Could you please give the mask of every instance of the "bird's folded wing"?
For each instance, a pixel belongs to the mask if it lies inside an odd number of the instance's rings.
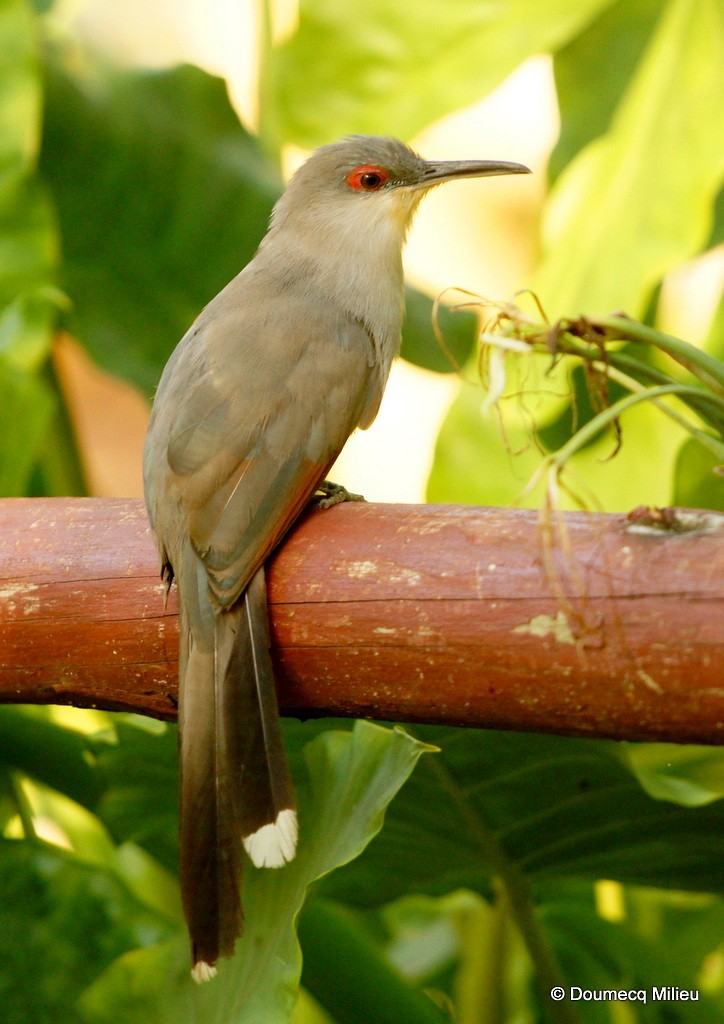
[[[287,530],[333,462],[361,416],[371,378],[370,339],[363,327],[351,319],[343,324],[309,316],[304,330],[298,327],[292,339],[286,336],[282,324],[269,323],[245,346],[238,340],[239,353],[225,357],[213,338],[216,331],[228,333],[228,325],[213,319],[196,340],[194,355],[199,364],[191,392],[187,392],[175,418],[168,447],[169,485],[177,489],[191,543],[207,569],[211,591],[220,607],[229,607],[239,596],[250,578]]]

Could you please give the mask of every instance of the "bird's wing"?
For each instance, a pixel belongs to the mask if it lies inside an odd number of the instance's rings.
[[[240,595],[249,579],[288,529],[358,423],[374,378],[371,340],[359,321],[323,313],[301,302],[291,317],[287,303],[284,323],[270,315],[248,338],[239,337],[228,317],[219,316],[207,322],[175,363],[186,383],[168,430],[166,487],[177,494],[181,524],[207,571],[211,590],[220,607],[229,607]],[[197,364],[189,374],[189,362]]]

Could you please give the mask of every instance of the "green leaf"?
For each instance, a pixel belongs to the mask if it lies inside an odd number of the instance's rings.
[[[121,1013],[124,1024],[172,1024],[190,1024],[197,1021],[187,1006],[182,1007],[174,988],[169,987],[169,979],[179,977],[187,965],[188,953],[184,942],[177,937],[150,947],[131,949],[120,955],[81,995],[78,1002],[84,1024],[116,1024]]]
[[[538,430],[538,438],[548,451],[554,451],[561,447],[574,433],[590,421],[601,409],[613,404],[628,393],[626,389],[616,381],[607,381],[604,394],[607,403],[603,405],[599,398],[594,409],[584,366],[579,364],[571,370],[569,378],[572,395],[569,401],[558,416],[549,423],[542,425]],[[589,444],[603,436],[600,432],[586,442]]]
[[[433,326],[433,300],[428,296],[408,286],[406,290],[406,312],[402,330],[401,356],[409,362],[435,372],[449,373],[466,364],[474,348],[477,334],[477,319],[474,314],[463,310],[452,312],[444,304],[440,304],[437,313],[439,325],[443,340],[443,346],[438,342]]]
[[[711,230],[714,202],[724,168],[721,143],[715,130],[724,83],[724,14],[716,0],[671,0],[633,79],[616,112],[609,132],[586,147],[561,175],[548,200],[544,224],[544,260],[533,285],[549,317],[604,313],[623,308],[629,315],[640,315],[653,288],[667,270],[699,251]]]
[[[673,492],[671,501],[675,505],[724,511],[724,481],[720,462],[713,454],[704,448],[693,437],[683,442],[677,454],[674,470]]]
[[[56,790],[90,810],[96,807],[102,789],[91,744],[83,733],[53,721],[47,707],[0,706],[0,759],[2,763]]]
[[[53,1021],[81,1024],[76,1004],[77,995],[125,950],[150,941],[159,941],[169,929],[137,902],[118,877],[77,860],[73,853],[48,844],[0,839],[0,875],[3,880],[3,898],[0,904],[0,988],[3,1024],[43,1024]]]
[[[56,398],[44,382],[35,375],[10,363],[0,354],[0,495],[7,497],[23,496],[27,492],[33,468],[41,452],[56,404]]]
[[[668,0],[626,0],[607,7],[584,29],[554,55],[554,71],[561,121],[561,133],[549,161],[549,178],[554,181],[582,148],[608,129],[611,117],[631,78]],[[615,60],[600,60],[604,54],[615,55]]]
[[[428,997],[408,984],[390,965],[358,917],[348,909],[323,899],[313,898],[304,907],[299,917],[298,932],[304,955],[302,982],[334,1019],[350,1024],[409,1024],[443,1024],[447,1020]]]
[[[403,733],[358,721],[352,732],[325,731],[309,744],[305,753],[311,781],[298,787],[301,833],[297,858],[278,872],[248,868],[244,886],[245,930],[232,961],[221,962],[215,982],[198,987],[191,982],[186,938],[161,949],[139,951],[115,964],[87,996],[95,1008],[98,1022],[119,1020],[182,1024],[187,1021],[203,1020],[205,1024],[286,1023],[292,1011],[302,963],[293,925],[309,883],[356,857],[380,829],[387,806],[408,777],[419,757],[428,747]],[[162,993],[158,989],[159,970],[167,980]],[[300,725],[297,739],[306,728]],[[96,1010],[107,1007],[106,1015]]]
[[[0,313],[0,357],[25,371],[39,371],[43,366],[50,351],[50,337],[58,309],[68,305],[64,295],[53,286],[42,285],[34,289],[16,294]]]
[[[0,5],[0,495],[17,496],[25,494],[55,407],[55,396],[37,373],[48,352],[54,316],[53,300],[42,290],[50,278],[55,257],[55,236],[49,205],[35,174],[40,127],[42,96],[34,16],[25,0],[4,0]]]
[[[529,431],[520,425],[506,423],[504,436],[495,413],[481,410],[484,396],[483,388],[465,384],[451,407],[438,436],[432,470],[428,482],[426,498],[431,502],[447,502],[505,507],[515,503],[527,507],[537,507],[540,502],[540,491],[523,494],[524,489],[541,461],[541,453],[532,440]]]
[[[715,311],[704,348],[708,352],[713,356],[724,362],[724,292],[720,298],[719,302]],[[722,203],[722,208],[724,212],[724,203]],[[724,196],[724,190],[721,195]]]
[[[724,188],[718,192],[715,204],[714,221],[712,228],[711,234],[705,247],[707,249],[713,248],[724,243]]]
[[[244,131],[230,105],[224,82],[188,65],[163,72],[102,72],[78,81],[52,64],[48,72],[47,105],[41,159],[42,173],[51,190],[58,211],[64,250],[61,283],[74,305],[66,320],[69,330],[88,347],[96,363],[151,392],[172,349],[205,304],[248,262],[265,232],[272,206],[282,188],[276,168],[262,157],[254,139]]]
[[[104,783],[104,792],[97,806],[97,813],[118,843],[130,841],[141,846],[169,871],[178,872],[178,817],[177,808],[178,774],[177,758],[178,740],[176,726],[143,719],[139,716],[114,715],[114,727],[110,732],[93,737],[92,745],[98,762],[99,774]]]
[[[407,138],[440,117],[478,99],[491,90],[530,55],[562,46],[612,0],[550,0],[544,4],[534,0],[502,0],[482,5],[476,0],[459,0],[449,5],[421,4],[416,0],[369,0],[364,5],[350,0],[301,0],[298,30],[270,56],[262,82],[262,130],[271,148],[284,139],[310,148],[348,133],[391,134]]]
[[[56,397],[39,374],[49,350],[58,294],[49,289],[56,257],[56,239],[54,222],[46,194],[34,173],[40,136],[42,92],[35,18],[29,5],[23,0],[0,0],[0,53],[2,57],[2,77],[0,81],[0,495],[17,496],[26,493],[56,406]]]
[[[0,310],[15,299],[18,293],[30,290],[49,280],[56,253],[52,221],[46,197],[37,180],[33,178],[40,135],[42,96],[36,27],[30,6],[23,0],[1,0],[0,5],[0,52],[3,56],[3,76],[0,82]]]
[[[42,285],[37,288],[20,294],[0,312],[0,495],[8,496],[86,493],[75,438],[62,400],[62,396],[49,356],[51,338],[58,309],[65,304],[64,296],[51,286]]]
[[[323,894],[356,906],[377,907],[412,890],[438,896],[464,887],[489,897],[493,878],[502,863],[537,884],[544,879],[610,879],[626,883],[715,892],[721,883],[720,843],[724,824],[724,800],[693,808],[655,799],[643,790],[635,774],[621,761],[616,744],[608,742],[522,734],[417,727],[415,734],[440,747],[443,753],[422,762],[389,811],[385,829],[354,864],[324,880]]]
[[[637,744],[627,743],[622,745],[624,760],[631,768],[645,791],[657,799],[693,807],[700,806],[724,797],[724,755],[719,749],[702,746],[666,744]]]

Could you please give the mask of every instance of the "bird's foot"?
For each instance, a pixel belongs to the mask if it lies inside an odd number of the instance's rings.
[[[324,480],[318,486],[315,494],[312,500],[314,507],[321,509],[327,509],[337,504],[349,501],[358,502],[365,502],[366,500],[362,495],[350,492],[342,485],[333,482],[328,480]]]

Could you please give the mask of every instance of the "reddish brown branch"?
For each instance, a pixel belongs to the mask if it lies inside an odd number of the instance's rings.
[[[440,506],[353,505],[307,515],[269,565],[269,595],[281,704],[288,714],[358,716],[629,738],[717,743],[724,739],[724,549],[721,532],[640,534],[624,516],[564,515],[565,544],[555,523],[547,553],[537,515],[529,511]],[[177,625],[174,593],[165,611],[154,550],[140,501],[7,499],[0,502],[0,701],[68,704],[130,710],[160,717],[174,717],[177,679]]]

